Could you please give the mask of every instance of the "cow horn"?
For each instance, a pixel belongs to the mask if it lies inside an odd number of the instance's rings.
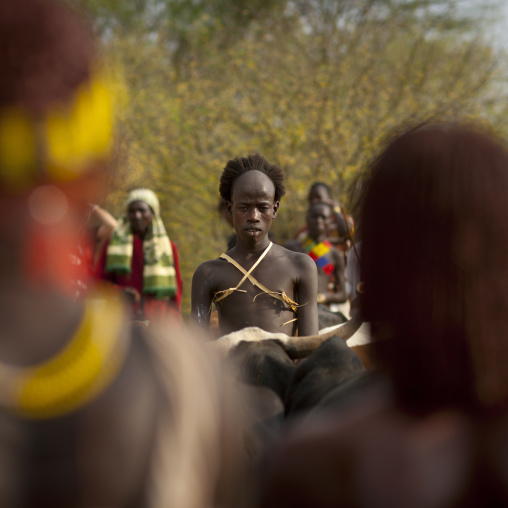
[[[362,323],[362,319],[357,315],[345,323],[330,331],[322,335],[318,335],[295,337],[291,337],[281,333],[272,334],[260,330],[254,333],[260,333],[264,335],[258,340],[276,340],[292,359],[303,358],[307,356],[324,342],[330,338],[335,336],[347,340],[358,330]],[[211,348],[219,351],[223,354],[226,355],[243,340],[239,336],[233,340],[228,336],[226,336],[210,343]],[[248,341],[256,341],[259,339],[249,338]]]
[[[321,335],[317,335],[297,337],[287,337],[284,341],[280,341],[281,345],[291,359],[296,359],[305,358],[327,340],[335,336],[347,341],[360,327],[362,323],[362,320],[360,316],[355,316],[337,328]]]

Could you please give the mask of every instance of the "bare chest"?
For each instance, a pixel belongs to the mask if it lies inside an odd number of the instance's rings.
[[[273,292],[284,292],[287,294],[293,294],[296,288],[297,276],[291,264],[278,258],[266,258],[261,261],[258,266],[253,267],[254,263],[244,263],[245,266],[236,260],[236,267],[232,262],[222,259],[217,261],[221,269],[214,278],[214,290],[219,291],[232,288],[235,288],[244,292],[255,295],[266,290]]]
[[[219,313],[219,322],[222,333],[228,333],[249,326],[256,326],[266,330],[293,334],[295,327],[296,307],[298,298],[295,278],[291,270],[276,262],[267,262],[262,269],[252,271],[248,276],[226,261],[221,260],[224,265],[221,271],[222,277],[216,282],[213,301]]]

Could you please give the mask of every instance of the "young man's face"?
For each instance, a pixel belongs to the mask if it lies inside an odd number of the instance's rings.
[[[276,217],[279,205],[279,201],[274,201],[275,188],[273,182],[263,173],[256,170],[252,170],[240,176],[234,181],[231,194],[232,202],[227,203],[228,211],[231,213],[234,227],[238,237],[247,243],[255,243],[264,238],[267,234],[270,228],[272,220]]]
[[[317,239],[328,234],[332,213],[330,206],[323,204],[313,204],[310,209],[307,216],[307,228],[309,236],[314,239]]]

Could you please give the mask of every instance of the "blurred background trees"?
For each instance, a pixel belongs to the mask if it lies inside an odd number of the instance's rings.
[[[217,214],[219,176],[228,159],[257,151],[282,167],[286,175],[288,192],[272,229],[281,243],[289,238],[304,221],[307,191],[312,181],[325,180],[347,207],[350,187],[387,136],[403,126],[431,119],[464,119],[488,123],[503,133],[506,129],[506,57],[488,42],[489,21],[496,15],[496,0],[478,2],[451,0],[71,0],[89,16],[102,44],[108,62],[123,74],[129,100],[121,111],[118,168],[105,204],[119,215],[124,191],[135,186],[147,186],[158,192],[165,222],[172,238],[180,247],[185,288],[184,313],[189,311],[190,278],[197,265],[225,250],[228,227]]]

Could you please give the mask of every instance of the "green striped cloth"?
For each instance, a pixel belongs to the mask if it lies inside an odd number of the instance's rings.
[[[144,201],[153,209],[154,216],[143,241],[143,293],[152,294],[161,299],[173,296],[176,292],[176,274],[171,243],[160,216],[158,199],[150,189],[136,189],[130,193],[125,203],[127,211],[130,204],[136,201]],[[130,273],[133,253],[133,236],[127,216],[122,216],[110,239],[107,249],[106,266],[104,270],[124,275]]]

